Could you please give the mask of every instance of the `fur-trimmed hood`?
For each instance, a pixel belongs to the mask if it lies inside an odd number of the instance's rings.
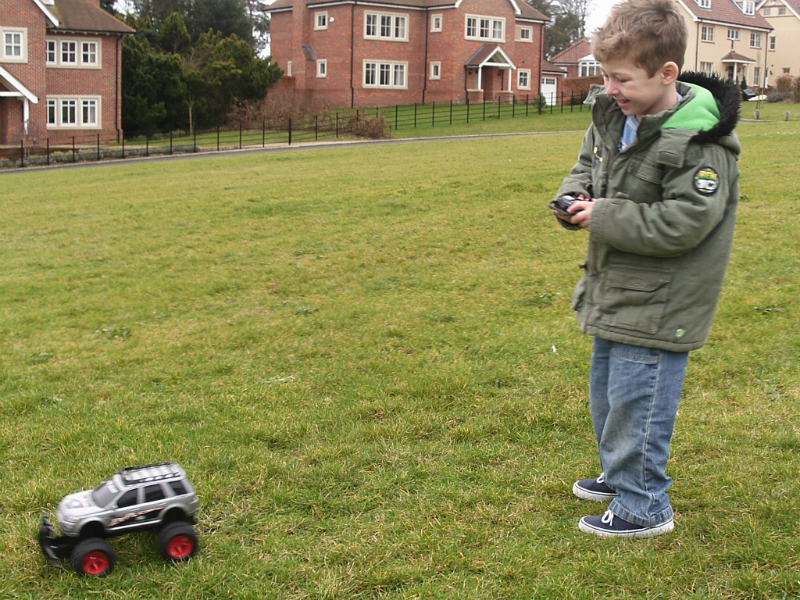
[[[718,142],[720,139],[733,133],[739,119],[741,95],[740,87],[734,82],[696,72],[683,72],[679,78],[680,82],[702,88],[709,91],[716,103],[719,113],[719,121],[709,129],[699,131],[691,140],[701,144]],[[677,113],[690,109],[691,101]]]

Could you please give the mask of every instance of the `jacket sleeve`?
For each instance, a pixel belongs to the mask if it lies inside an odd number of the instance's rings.
[[[729,202],[731,191],[737,184],[737,170],[731,166],[735,161],[733,154],[719,145],[710,145],[697,152],[697,160],[687,161],[680,167],[665,167],[663,178],[661,182],[662,192],[661,200],[649,203],[620,194],[616,197],[602,199],[596,203],[592,213],[591,230],[593,239],[624,252],[648,256],[663,257],[679,256],[699,245],[723,219]]]
[[[574,165],[569,174],[565,179],[556,196],[568,194],[575,196],[582,194],[589,199],[593,197],[592,175],[593,161],[594,135],[594,125],[591,125],[585,136],[579,153],[578,162]],[[578,225],[574,225],[562,220],[557,217],[554,217],[559,224],[563,227],[570,230],[578,230],[582,228]]]

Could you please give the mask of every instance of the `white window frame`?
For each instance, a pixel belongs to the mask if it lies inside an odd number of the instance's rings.
[[[47,97],[46,107],[47,111],[46,120],[48,129],[72,130],[79,129],[97,130],[102,128],[102,96],[90,96],[56,95]]]
[[[58,63],[58,55],[59,49],[58,40],[49,38],[46,41],[46,63],[48,66],[57,65]]]
[[[515,27],[515,41],[527,43],[532,43],[532,27],[520,26]]]
[[[364,88],[373,89],[408,89],[408,62],[404,61],[392,61],[373,59],[365,59],[363,62],[363,69],[362,84]]]
[[[759,80],[761,79],[761,67],[755,66],[754,69],[753,81],[753,85],[758,87],[762,86]]]
[[[430,32],[441,32],[443,27],[443,14],[432,14],[431,17],[431,25]]]
[[[701,28],[701,42],[710,43],[714,43],[714,26],[708,25],[703,25]]]
[[[762,34],[759,32],[751,32],[750,39],[750,48],[759,49],[762,47]]]
[[[705,74],[706,75],[712,75],[713,73],[713,64],[714,63],[710,62],[701,61],[700,64],[700,72]]]
[[[579,61],[579,77],[586,77],[598,75],[602,74],[602,68],[599,61],[587,61]]]
[[[329,21],[328,15],[328,11],[319,11],[315,13],[314,30],[327,30]]]
[[[518,69],[517,74],[517,86],[518,90],[531,90],[531,69]],[[523,83],[523,79],[525,80]]]
[[[776,36],[770,36],[769,39],[769,51],[776,51]]]
[[[777,16],[784,16],[787,14],[786,11],[786,7],[782,6],[783,7],[778,7],[777,12]]]
[[[752,0],[743,0],[737,3],[740,7],[740,8],[744,15],[753,16],[755,13],[755,2]]]
[[[102,41],[98,38],[46,38],[46,66],[54,68],[102,69]],[[55,61],[51,61],[51,44],[55,44]]]
[[[318,59],[316,62],[316,78],[327,78],[327,59]]]
[[[737,29],[728,29],[727,39],[729,40],[738,41],[739,39],[739,30]]]
[[[364,38],[371,40],[396,41],[407,42],[409,39],[409,19],[407,14],[369,11],[365,12],[364,25]]]
[[[505,43],[506,19],[502,17],[494,17],[482,15],[467,14],[465,18],[465,39],[473,41],[487,41]],[[497,29],[499,24],[499,36]]]
[[[699,7],[708,9],[711,8],[711,0],[695,0]]]
[[[293,63],[290,59],[290,61],[287,61],[287,63],[286,76],[291,77],[293,77]]]
[[[441,80],[441,61],[431,61],[430,66],[429,78],[432,80]]]
[[[771,7],[765,7],[762,12],[762,16],[766,17],[771,16]]]
[[[0,48],[0,61],[12,63],[28,63],[28,33],[27,28],[15,27],[2,27],[0,30],[0,41],[2,45]],[[14,51],[18,49],[19,55]]]

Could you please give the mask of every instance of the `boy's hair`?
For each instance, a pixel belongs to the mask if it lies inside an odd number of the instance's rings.
[[[605,24],[595,31],[591,42],[594,59],[600,62],[607,60],[630,57],[637,66],[646,70],[651,78],[666,62],[673,61],[682,69],[687,45],[688,31],[683,17],[678,11],[676,3],[671,0],[628,0],[615,6]]]

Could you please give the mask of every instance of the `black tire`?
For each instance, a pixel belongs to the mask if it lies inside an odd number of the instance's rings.
[[[180,562],[187,561],[196,554],[199,549],[199,539],[193,527],[188,523],[180,521],[171,523],[165,526],[159,533],[157,541],[158,551],[165,560],[176,562]]]
[[[71,564],[76,572],[84,576],[97,577],[104,577],[112,572],[116,563],[116,556],[114,550],[105,540],[97,538],[89,538],[79,543],[72,551],[70,557]]]

